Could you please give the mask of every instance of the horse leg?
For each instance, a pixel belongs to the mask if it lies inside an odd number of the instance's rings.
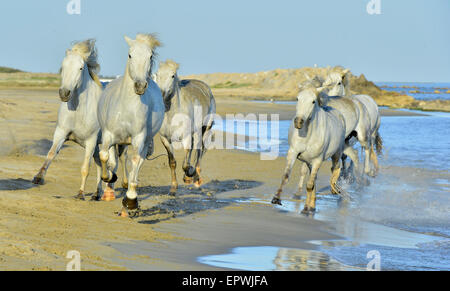
[[[107,168],[112,170],[113,176],[115,179],[108,181],[105,190],[101,199],[101,200],[106,201],[111,201],[115,200],[115,194],[114,185],[117,180],[117,177],[115,173],[117,172],[118,160],[116,149],[115,147],[110,147],[108,153],[109,158],[107,162]]]
[[[160,136],[162,144],[163,144],[167,152],[169,165],[171,172],[171,179],[172,177],[171,187],[169,193],[169,195],[175,196],[178,186],[178,184],[176,176],[176,161],[173,152],[174,152],[172,144],[170,143],[166,137]]]
[[[371,168],[370,164],[371,154],[372,143],[369,140],[363,143],[362,142],[362,147],[363,147],[365,152],[364,165],[364,173],[369,176],[371,177],[375,177],[375,173]]]
[[[185,174],[183,179],[186,184],[191,184],[193,181],[192,177],[195,175],[195,168],[193,168],[190,164],[192,154],[193,146],[193,138],[192,136],[189,138],[185,138],[183,141],[183,146],[185,150],[185,158],[183,163],[183,167],[182,167],[185,173]]]
[[[359,176],[360,174],[360,166],[359,162],[358,151],[354,149],[354,148],[350,146],[346,146],[344,150],[344,155],[348,156],[351,160],[349,168],[344,170],[346,173],[347,178],[354,177],[356,177],[357,181],[360,182]]]
[[[68,132],[58,127],[57,127],[54,134],[53,141],[52,145],[48,153],[45,161],[43,165],[40,169],[37,175],[33,178],[32,183],[35,184],[43,185],[44,183],[44,178],[49,166],[53,160],[59,152],[65,141],[67,140]]]
[[[195,185],[198,189],[203,183],[203,179],[200,177],[201,169],[200,163],[205,154],[207,150],[207,145],[210,141],[212,137],[212,134],[211,129],[213,124],[212,122],[207,126],[202,127],[201,150],[197,159],[197,163],[196,170],[198,178],[195,182]]]
[[[138,176],[141,167],[145,159],[146,159],[149,145],[149,142],[145,142],[146,138],[146,134],[142,133],[132,139],[132,143],[135,151],[135,153],[131,160],[132,164],[131,170],[129,174],[129,186],[125,196],[122,202],[123,208],[120,216],[125,217],[131,216],[135,216],[139,208],[137,197]]]
[[[307,183],[307,197],[304,209],[302,210],[302,214],[306,214],[308,215],[314,213],[316,210],[316,180],[318,171],[321,165],[322,161],[314,161],[310,167],[311,167],[311,173],[309,179]]]
[[[288,151],[287,160],[286,166],[283,174],[281,184],[277,192],[270,203],[275,204],[281,205],[281,197],[282,189],[286,184],[289,180],[290,175],[298,155],[298,152],[296,152],[291,149]]]
[[[342,162],[342,175],[344,179],[347,179],[348,177],[348,170],[349,170],[346,165],[347,155],[343,154],[341,158]]]
[[[340,153],[336,153],[332,158],[332,169],[331,167],[332,174],[330,180],[331,192],[336,195],[341,193],[341,190],[337,183],[340,176],[341,171],[341,167],[340,162],[342,154]]]
[[[123,173],[122,182],[122,187],[125,189],[129,188],[128,187],[128,172],[127,168],[128,154],[128,149],[126,145],[119,145],[118,148],[118,153],[119,159],[122,169]]]
[[[307,164],[303,162],[301,165],[300,172],[300,178],[299,180],[297,193],[298,194],[294,195],[299,197],[302,196],[303,189],[304,187],[304,183],[305,179],[308,174],[308,169],[309,171]]]
[[[99,155],[99,150],[98,143],[95,147],[93,155],[94,161],[96,165],[97,172],[97,176],[96,180],[97,186],[96,192],[91,196],[91,200],[93,201],[97,201],[100,200],[102,193],[102,184],[101,173],[102,175],[101,163]]]
[[[107,131],[102,132],[102,144],[100,154],[99,154],[101,162],[102,170],[102,180],[107,183],[114,183],[117,179],[117,177],[115,173],[110,171],[110,170],[107,165],[110,157],[110,149],[113,145],[113,137],[111,133]]]
[[[203,142],[202,137],[200,132],[196,132],[194,135],[194,143],[193,141],[195,152],[195,173],[193,179],[195,188],[200,188],[203,182],[203,181],[200,176],[200,170],[201,172],[200,166],[203,150]]]
[[[374,146],[372,146],[371,149],[370,155],[370,159],[372,162],[374,166],[375,170],[375,177],[378,174],[379,170],[379,165],[377,156],[374,150]]]
[[[85,190],[86,181],[89,174],[89,169],[91,160],[96,146],[97,140],[97,135],[96,135],[85,142],[85,154],[83,163],[81,169],[81,184],[79,192],[76,198],[81,200],[85,200],[84,194]]]

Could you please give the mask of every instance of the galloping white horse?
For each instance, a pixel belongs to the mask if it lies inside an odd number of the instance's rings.
[[[128,189],[122,203],[124,207],[120,216],[129,216],[130,212],[138,209],[137,193],[138,177],[139,171],[147,155],[149,148],[152,153],[153,136],[160,130],[164,117],[164,105],[161,91],[155,82],[151,80],[153,60],[155,56],[155,50],[160,44],[156,37],[150,34],[138,34],[135,41],[125,35],[125,39],[129,46],[128,60],[124,76],[113,81],[106,87],[101,97],[98,108],[98,115],[102,131],[102,142],[100,154],[103,181],[112,183],[117,180],[116,172],[117,158],[114,151],[109,150],[116,144],[132,145],[135,152],[131,159],[132,167],[128,177]],[[114,196],[114,189],[106,189],[104,195]]]
[[[160,131],[161,140],[168,153],[169,165],[171,170],[172,182],[170,190],[170,195],[175,195],[178,185],[176,177],[176,161],[174,157],[172,142],[182,142],[185,153],[185,158],[183,164],[183,169],[185,173],[184,180],[187,184],[193,181],[196,187],[200,187],[203,181],[200,176],[200,165],[201,159],[206,150],[205,142],[211,134],[210,130],[213,124],[213,116],[216,112],[216,106],[214,97],[208,85],[201,81],[197,80],[179,80],[177,73],[179,65],[170,60],[160,64],[159,69],[155,77],[156,81],[162,92],[166,108],[166,112],[163,124]],[[191,155],[195,148],[195,168],[190,165]]]
[[[306,164],[311,173],[307,184],[307,199],[302,213],[307,214],[314,213],[316,206],[316,186],[315,184],[318,171],[323,162],[331,157],[332,161],[332,174],[330,183],[333,194],[341,193],[337,183],[341,171],[340,161],[345,145],[345,119],[339,111],[328,107],[324,108],[319,106],[319,91],[313,86],[307,86],[301,88],[298,98],[296,116],[291,124],[289,132],[289,150],[287,156],[287,163],[280,187],[277,192],[272,201],[273,204],[281,204],[280,197],[284,186],[288,181],[295,162],[298,159]]]
[[[96,148],[100,128],[97,116],[97,105],[99,101],[102,90],[102,86],[97,76],[100,67],[97,61],[97,52],[95,46],[95,40],[90,39],[85,41],[75,43],[72,48],[66,51],[66,55],[62,63],[61,72],[62,81],[59,91],[59,95],[62,101],[58,113],[58,119],[56,128],[53,139],[53,143],[45,161],[39,172],[34,178],[32,182],[35,184],[43,184],[45,175],[52,160],[56,157],[65,141],[70,140],[75,142],[85,148],[85,154],[81,172],[82,179],[80,189],[77,197],[84,200],[84,195],[86,180],[89,173],[89,167],[91,159]],[[97,164],[97,191],[93,198],[101,194],[102,188],[100,177],[100,164],[98,153],[94,157]]]
[[[367,113],[361,116],[369,126],[368,133],[368,139],[366,144],[361,143],[365,151],[365,165],[364,170],[365,174],[375,177],[379,170],[377,155],[381,155],[383,146],[381,135],[379,134],[379,130],[381,122],[381,119],[377,104],[369,95],[352,95],[350,92],[350,88],[348,78],[346,77],[349,70],[345,70],[342,72],[335,72],[329,73],[323,84],[324,93],[327,91],[329,96],[344,96],[363,104]],[[370,169],[369,159],[374,165],[374,170]],[[377,154],[375,154],[374,147],[376,148]],[[360,140],[358,135],[358,140]]]

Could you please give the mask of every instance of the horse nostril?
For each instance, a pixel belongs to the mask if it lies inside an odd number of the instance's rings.
[[[304,122],[303,119],[301,119],[297,117],[294,120],[294,124],[297,129],[301,129],[303,125]]]
[[[136,93],[140,95],[144,94],[146,90],[148,87],[148,83],[146,82],[135,82],[135,89]]]
[[[71,91],[64,88],[60,88],[59,91],[60,98],[64,101],[67,101],[69,96],[70,96]]]

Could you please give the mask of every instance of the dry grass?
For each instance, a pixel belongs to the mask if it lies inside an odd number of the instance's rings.
[[[45,73],[37,73],[17,72],[12,73],[0,73],[0,88],[25,88],[23,87],[55,88],[59,87],[60,83],[60,79],[59,75],[55,74]]]

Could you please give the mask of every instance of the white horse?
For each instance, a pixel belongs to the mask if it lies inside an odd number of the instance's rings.
[[[102,142],[100,154],[103,181],[111,183],[116,182],[117,157],[111,149],[115,144],[126,145],[132,145],[135,152],[131,159],[132,167],[128,177],[128,189],[122,203],[124,207],[120,216],[127,216],[138,209],[137,192],[139,170],[147,156],[148,150],[153,151],[153,137],[160,130],[164,117],[164,105],[161,91],[155,82],[151,79],[153,60],[155,56],[155,50],[160,44],[156,37],[150,34],[138,34],[135,41],[125,35],[125,39],[129,46],[128,60],[124,76],[113,81],[106,87],[101,97],[98,108],[98,115],[102,132]],[[114,196],[114,189],[106,189],[104,195]]]
[[[185,153],[185,158],[183,164],[183,169],[185,173],[184,178],[185,183],[189,183],[194,182],[195,187],[200,187],[203,181],[200,176],[200,162],[206,150],[205,143],[211,135],[211,128],[213,125],[213,116],[216,112],[216,105],[214,97],[208,85],[202,81],[196,80],[179,80],[177,73],[179,65],[170,60],[160,64],[159,69],[155,77],[156,81],[160,88],[163,95],[166,111],[164,121],[160,131],[161,140],[168,153],[169,165],[171,170],[172,182],[170,190],[170,195],[175,195],[178,185],[176,177],[176,162],[172,142],[182,142]],[[191,166],[191,157],[193,149],[195,152],[195,160],[194,167]]]
[[[59,108],[57,124],[53,139],[53,143],[49,151],[45,162],[32,182],[35,184],[43,184],[45,175],[52,161],[59,152],[65,141],[70,140],[75,142],[85,148],[85,154],[83,164],[81,168],[81,185],[77,198],[84,199],[85,184],[89,173],[89,167],[91,159],[96,148],[100,128],[97,116],[97,105],[99,101],[102,90],[102,86],[97,75],[100,67],[97,61],[97,52],[95,46],[95,40],[90,39],[85,41],[76,43],[67,51],[61,67],[61,87],[59,90],[59,95],[62,101]],[[98,153],[94,157],[97,164],[97,191],[93,198],[97,198],[100,194],[102,190],[100,175],[100,164]]]
[[[345,96],[345,97],[363,104],[367,113],[361,116],[369,126],[367,143],[361,143],[365,151],[365,162],[364,173],[372,177],[376,176],[379,170],[379,166],[377,156],[382,153],[383,144],[381,136],[379,133],[379,129],[381,124],[381,119],[377,104],[369,95],[352,95],[350,91],[349,81],[347,77],[349,70],[345,70],[342,72],[335,72],[329,73],[323,84],[323,88],[324,92],[328,92],[328,95],[333,96]],[[374,169],[371,169],[369,161],[373,161]],[[374,147],[376,148],[377,154],[375,154]],[[358,140],[361,141],[358,135]]]
[[[306,164],[309,169],[311,174],[307,183],[307,199],[302,213],[307,214],[314,213],[316,206],[316,185],[315,185],[317,174],[323,162],[329,158],[332,158],[332,174],[330,182],[332,193],[339,194],[340,190],[337,184],[341,168],[340,161],[345,145],[345,120],[340,112],[329,107],[323,108],[319,106],[319,91],[313,86],[302,87],[297,99],[296,116],[291,124],[289,132],[289,150],[287,156],[287,163],[280,187],[277,192],[272,201],[273,204],[281,204],[280,197],[284,186],[289,180],[290,175],[295,162],[298,159]]]
[[[352,137],[355,137],[365,149],[369,150],[371,146],[370,129],[370,122],[367,117],[368,113],[363,103],[356,99],[341,95],[332,95],[336,92],[332,89],[329,93],[329,88],[327,84],[328,78],[325,82],[317,76],[312,79],[307,75],[306,76],[308,80],[307,83],[312,84],[320,90],[320,106],[328,106],[336,109],[344,116],[346,127],[346,145],[343,157],[343,168],[344,174],[346,174],[344,161],[346,156],[349,156],[355,166],[357,174],[360,172],[358,152],[353,147]],[[300,179],[299,186],[299,193],[302,193],[304,176]],[[302,174],[307,172],[306,166],[303,166]],[[365,168],[369,170],[368,159],[366,161]],[[344,75],[349,71],[347,70],[341,73]],[[357,179],[360,180],[359,175],[357,175]],[[327,91],[329,95],[326,94]]]

